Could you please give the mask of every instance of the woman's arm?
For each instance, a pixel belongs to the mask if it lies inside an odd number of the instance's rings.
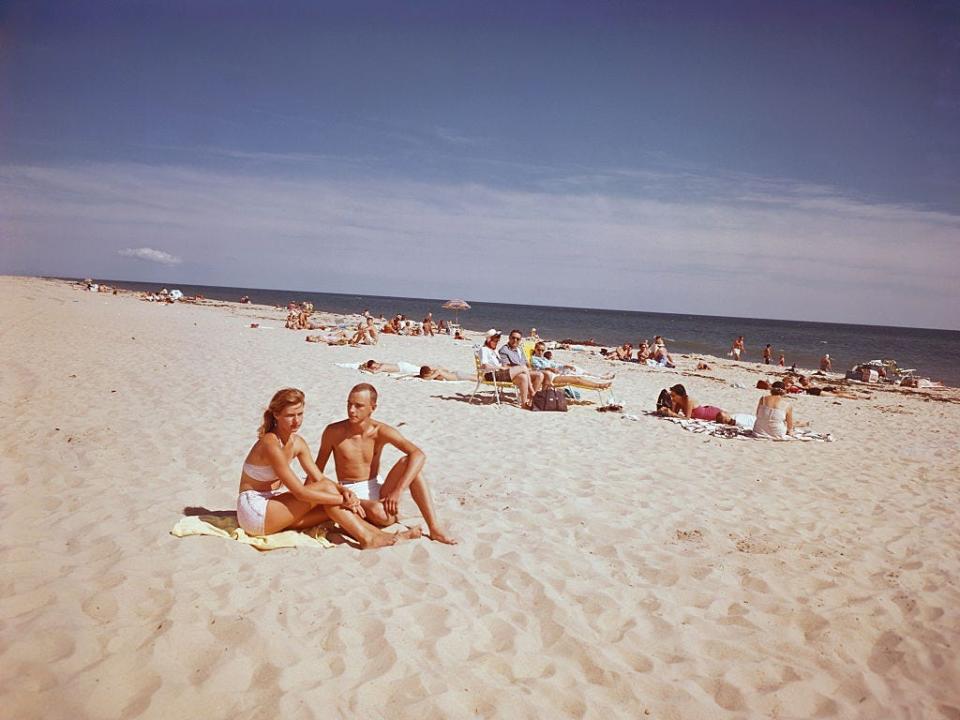
[[[278,439],[274,438],[272,442],[266,437],[265,448],[268,460],[280,481],[291,493],[296,498],[313,504],[332,505],[339,505],[343,503],[343,497],[332,482],[318,482],[318,487],[308,487],[303,484],[290,468],[283,453]],[[293,442],[299,442],[296,455],[302,467],[306,468],[303,462],[304,452],[308,456],[309,450],[302,438],[297,435]],[[317,469],[317,475],[319,480],[326,480]]]

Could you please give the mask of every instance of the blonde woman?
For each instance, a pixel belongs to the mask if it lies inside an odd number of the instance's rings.
[[[302,425],[305,401],[302,390],[286,388],[275,393],[264,413],[257,440],[247,455],[242,468],[237,505],[238,524],[250,535],[266,535],[285,530],[311,527],[328,520],[334,521],[364,549],[393,545],[399,539],[420,537],[420,528],[397,534],[386,533],[364,520],[364,510],[355,494],[326,478],[317,467],[307,444],[297,432]],[[306,483],[302,483],[290,466],[295,457],[307,475]]]

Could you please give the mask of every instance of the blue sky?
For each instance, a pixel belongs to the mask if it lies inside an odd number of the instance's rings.
[[[394,2],[7,3],[0,19],[0,273],[83,276],[605,307],[642,310],[960,328],[960,7],[956,3],[696,2]]]

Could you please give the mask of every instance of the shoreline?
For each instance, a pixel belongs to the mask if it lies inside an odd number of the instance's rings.
[[[472,342],[439,337],[384,336],[375,348],[305,343],[305,332],[283,330],[284,309],[218,301],[166,305],[79,290],[68,281],[0,276],[3,332],[0,417],[12,431],[0,444],[0,501],[8,510],[0,636],[0,691],[13,717],[38,716],[53,706],[89,719],[275,713],[296,716],[310,708],[336,716],[419,718],[556,716],[685,718],[796,717],[940,717],[960,709],[960,670],[952,650],[960,641],[960,532],[956,525],[960,392],[858,385],[855,400],[797,395],[794,414],[836,442],[781,442],[709,436],[648,415],[661,388],[682,381],[698,399],[734,412],[751,412],[762,392],[752,387],[766,366],[708,357],[712,371],[694,371],[698,356],[683,357],[679,372],[606,361],[588,352],[560,352],[591,371],[615,370],[614,393],[624,413],[598,413],[588,393],[564,415],[496,407],[489,392],[470,403],[474,382],[432,382],[361,373],[336,365],[374,358],[472,371]],[[424,540],[364,554],[345,546],[265,552],[220,538],[172,537],[169,530],[189,509],[228,512],[235,506],[240,467],[270,395],[281,386],[301,387],[308,395],[302,435],[315,454],[323,426],[342,417],[348,388],[371,381],[381,394],[375,417],[398,428],[428,455],[426,470],[441,519],[461,540],[453,548]],[[412,523],[412,503],[400,507]]]
[[[314,311],[323,323],[346,325],[351,323],[355,325],[363,316],[358,312],[341,312],[319,308]],[[673,353],[683,357],[701,358],[708,362],[724,362],[732,359],[729,352],[722,355],[700,348],[692,350],[683,350]],[[781,367],[774,362],[768,365],[748,357],[738,362],[747,367],[765,367],[770,375],[779,376],[790,371],[791,363]],[[259,303],[244,304],[236,300],[206,298],[196,303],[203,305],[215,305],[222,302],[228,307],[236,306],[243,307],[257,306],[265,309],[280,309],[281,305],[270,305]],[[297,302],[298,295],[325,295],[325,293],[314,293],[280,290],[271,290],[263,292],[284,293],[290,296],[286,302]],[[832,383],[846,384],[846,368],[826,373]],[[808,376],[821,374],[818,368],[812,366],[803,366],[798,363],[794,372]],[[956,385],[934,379],[930,385],[926,385],[923,389],[959,388],[960,384]],[[922,332],[923,328],[897,328],[882,326],[856,326],[837,323],[837,326],[860,328],[875,328],[915,331]],[[476,340],[482,339],[483,330],[463,330],[466,335]],[[59,278],[43,278],[51,281],[72,284],[85,282],[84,280]],[[146,291],[126,288],[121,285],[115,285],[119,292],[137,295]],[[678,343],[681,348],[687,345],[702,345],[702,341],[689,340]],[[205,287],[243,291],[246,288],[222,288],[215,286],[191,286],[191,288]],[[615,345],[606,345],[602,343],[593,343],[596,349],[617,347]],[[132,284],[160,288],[158,284],[137,282]],[[783,321],[792,323],[798,326],[812,324],[802,321]],[[561,310],[566,309],[544,306],[528,306],[552,310]],[[615,313],[619,311],[597,309],[596,311],[606,313]],[[386,298],[409,301],[422,299],[404,298]],[[669,345],[676,342],[673,338],[665,337]],[[738,320],[753,321],[748,318],[724,318]],[[344,297],[355,297],[348,294],[333,294]],[[945,330],[931,330],[935,332],[956,332]],[[592,339],[580,344],[590,345]],[[891,384],[882,382],[879,385],[889,386]],[[919,374],[915,376],[926,379],[924,375]],[[497,328],[504,323],[494,323]],[[858,385],[859,381],[852,381],[854,386]],[[263,319],[275,319],[270,316]]]

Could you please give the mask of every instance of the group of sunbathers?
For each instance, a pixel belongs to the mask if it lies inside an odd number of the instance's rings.
[[[407,319],[404,314],[397,314],[389,321],[384,324],[381,330],[384,334],[390,334],[420,336],[433,336],[437,334],[451,334],[454,330],[456,335],[455,339],[463,339],[458,326],[453,327],[445,320],[434,321],[432,313],[428,312],[426,316],[420,323]]]
[[[267,535],[284,530],[308,528],[332,520],[363,549],[387,546],[404,539],[421,537],[420,527],[408,528],[398,533],[388,533],[381,529],[397,523],[401,496],[408,491],[427,525],[430,539],[453,545],[457,541],[441,529],[436,518],[429,486],[423,472],[425,454],[394,428],[371,418],[377,405],[378,393],[372,385],[361,383],[352,388],[347,399],[347,418],[327,426],[322,434],[319,452],[315,461],[306,442],[298,433],[303,421],[305,401],[303,392],[290,387],[276,392],[264,414],[257,440],[245,458],[240,480],[237,513],[239,525],[250,535]],[[380,470],[381,453],[388,443],[404,454],[382,479]],[[338,481],[327,478],[322,472],[332,454]],[[302,482],[289,466],[295,457],[306,475]]]
[[[535,341],[532,354],[528,363],[521,345],[523,338],[521,331],[514,329],[509,333],[508,341],[498,348],[502,333],[495,329],[489,329],[479,353],[480,370],[487,381],[511,382],[517,387],[520,397],[521,407],[530,409],[534,394],[545,388],[573,385],[597,389],[608,389],[612,383],[613,375],[589,377],[574,366],[561,364],[546,356],[546,345],[541,341]]]
[[[629,362],[635,362],[652,366],[672,368],[676,367],[673,359],[667,349],[662,336],[656,335],[652,345],[645,339],[640,339],[635,356],[632,343],[627,343],[609,350],[601,349],[600,353],[610,360]]]
[[[701,404],[688,393],[684,385],[677,384],[662,392],[657,400],[657,414],[666,417],[682,418],[712,422],[753,430],[755,435],[777,439],[784,439],[793,431],[794,425],[792,407],[784,401],[784,384],[778,380],[770,388],[770,395],[760,398],[754,415],[743,413],[730,413],[715,406]]]

